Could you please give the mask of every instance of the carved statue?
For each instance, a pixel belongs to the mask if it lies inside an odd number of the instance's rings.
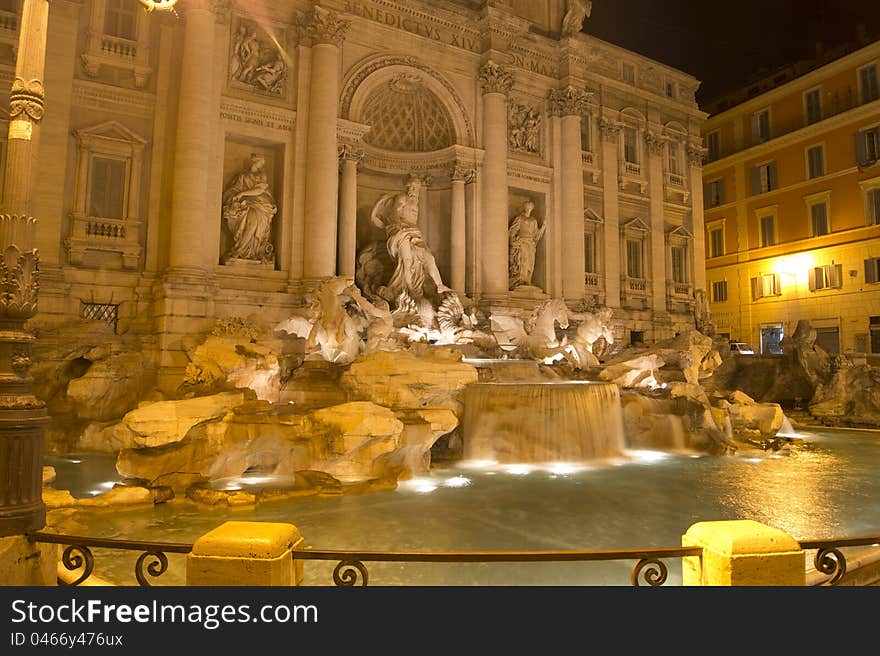
[[[580,32],[584,22],[591,15],[592,5],[592,0],[568,0],[567,3],[566,13],[563,19],[561,34],[564,37],[571,37],[575,36]]]
[[[694,316],[696,329],[707,336],[714,337],[715,333],[715,327],[711,320],[711,315],[706,292],[701,289],[694,290]]]
[[[380,292],[381,296],[396,306],[414,304],[417,312],[429,326],[432,322],[434,313],[430,297],[440,296],[452,290],[443,283],[434,257],[418,228],[420,181],[414,178],[409,181],[406,193],[386,194],[377,202],[371,214],[372,223],[386,232],[386,250],[394,263],[394,270],[389,281]]]
[[[565,349],[565,356],[577,370],[589,366],[599,365],[599,357],[602,353],[596,353],[595,346],[601,339],[604,343],[603,350],[614,344],[613,326],[611,322],[613,312],[611,308],[603,308],[593,313],[587,313],[583,316],[571,341]]]
[[[530,286],[535,264],[535,257],[537,245],[544,233],[547,224],[540,225],[538,220],[532,215],[536,205],[531,201],[526,201],[517,215],[511,222],[508,230],[509,244],[509,286],[511,290],[523,285]]]
[[[560,340],[556,333],[556,325],[564,329],[569,326],[569,312],[564,302],[559,299],[548,299],[535,308],[525,322],[520,318],[508,315],[494,314],[490,315],[490,327],[501,350],[508,353],[549,363],[563,358],[566,345],[565,337]]]
[[[257,154],[252,154],[247,168],[236,176],[223,193],[222,202],[222,215],[232,237],[232,246],[224,258],[224,263],[234,259],[251,260],[265,263],[274,261],[274,248],[271,242],[271,232],[272,224],[277,208],[269,188],[265,167],[265,158]]]
[[[231,48],[230,75],[232,79],[260,90],[276,95],[281,95],[283,91],[282,83],[286,77],[287,69],[284,59],[280,51],[263,43],[258,37],[255,28],[241,22],[233,38]]]

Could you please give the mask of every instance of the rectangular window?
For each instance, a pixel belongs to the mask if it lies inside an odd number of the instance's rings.
[[[880,282],[880,257],[875,257],[864,260],[865,274],[865,283],[876,283]]]
[[[126,161],[96,156],[92,158],[89,174],[89,215],[93,217],[119,219],[124,218],[124,198]]]
[[[666,85],[666,96],[672,98],[674,98],[676,94],[675,93],[675,84],[672,82],[667,82]]]
[[[869,327],[870,335],[871,353],[880,353],[880,316],[869,316]]]
[[[761,247],[767,247],[775,244],[775,217],[771,215],[761,217],[760,222],[760,227]]]
[[[866,223],[868,225],[880,225],[880,188],[872,189],[867,192],[867,200]]]
[[[710,208],[720,206],[723,202],[723,180],[718,180],[707,183],[704,191],[705,201],[705,207]]]
[[[707,135],[707,157],[710,162],[718,159],[720,155],[720,135],[718,131],[714,131]]]
[[[671,142],[667,143],[668,167],[668,171],[673,174],[680,175],[679,154],[679,147],[677,143]]]
[[[624,147],[624,160],[629,163],[638,164],[637,132],[635,128],[629,127],[623,127]]]
[[[765,109],[752,115],[752,138],[753,144],[761,143],[770,140],[770,127],[769,110]]]
[[[627,257],[627,277],[632,278],[639,279],[643,278],[642,271],[642,240],[629,239],[626,241]]]
[[[585,257],[585,273],[596,273],[595,250],[595,243],[594,234],[590,233],[585,233],[584,237]]]
[[[805,119],[807,125],[822,121],[821,98],[821,93],[820,89],[815,89],[804,93],[805,111]]]
[[[781,295],[781,289],[778,274],[763,274],[751,279],[753,301],[764,297]]]
[[[752,194],[755,195],[768,192],[778,188],[776,165],[775,161],[757,166],[752,169]]]
[[[591,122],[589,117],[583,117],[580,124],[581,130],[581,149],[586,152],[591,152],[592,147],[591,142]]]
[[[710,257],[713,258],[724,255],[724,241],[723,228],[719,227],[710,230],[709,234],[710,238],[709,240],[710,246]]]
[[[622,65],[622,73],[623,81],[629,84],[635,84],[635,68],[632,64],[624,63]]]
[[[811,232],[812,236],[819,236],[829,234],[828,208],[825,202],[814,204],[810,206],[811,222]]]
[[[726,302],[728,298],[728,285],[727,281],[712,282],[712,302],[720,303],[721,302]]]
[[[869,166],[875,164],[880,158],[880,126],[876,126],[871,128],[860,131],[856,133],[856,158],[859,166]]]
[[[872,64],[859,69],[859,91],[861,104],[871,102],[880,98],[880,85],[878,85],[878,73],[876,64]]]
[[[686,246],[671,246],[672,277],[673,281],[677,283],[687,283],[686,252]]]
[[[104,33],[108,35],[131,40],[136,40],[136,24],[138,8],[138,4],[136,0],[106,0],[105,13],[105,22]]]
[[[809,272],[809,287],[810,291],[814,291],[842,287],[842,264],[832,264],[811,268]]]
[[[808,177],[810,179],[821,177],[825,175],[824,150],[823,145],[817,145],[807,149],[806,153],[807,157]]]

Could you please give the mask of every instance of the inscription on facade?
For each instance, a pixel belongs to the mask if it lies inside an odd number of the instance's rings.
[[[465,49],[474,52],[480,52],[480,39],[475,35],[468,35],[463,30],[457,31],[443,28],[425,21],[364,2],[359,2],[347,0],[344,6],[344,11],[353,15],[449,45]]]
[[[225,101],[221,104],[220,113],[221,119],[272,129],[288,131],[292,130],[295,118],[275,112],[267,111],[263,109],[257,109],[241,103],[234,103]]]

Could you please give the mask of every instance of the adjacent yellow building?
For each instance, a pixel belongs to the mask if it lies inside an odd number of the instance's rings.
[[[703,109],[711,114],[704,126],[704,141],[709,157],[703,171],[707,266],[707,288],[715,329],[735,341],[747,341],[763,353],[780,353],[780,340],[794,330],[799,319],[810,319],[817,330],[817,342],[829,352],[880,353],[880,83],[880,40],[850,50],[820,64],[793,66]]]

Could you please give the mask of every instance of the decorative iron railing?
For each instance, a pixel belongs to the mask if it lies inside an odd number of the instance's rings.
[[[847,569],[847,562],[841,548],[859,546],[880,546],[880,535],[848,538],[837,538],[822,540],[809,540],[799,541],[800,547],[805,550],[817,549],[814,559],[814,566],[816,570],[830,577],[820,585],[827,586],[837,586],[846,573]]]
[[[294,560],[313,560],[338,561],[332,575],[335,586],[348,587],[368,585],[369,574],[364,562],[446,563],[555,562],[576,562],[622,560],[637,560],[631,571],[631,585],[640,586],[641,579],[651,586],[661,586],[668,579],[668,568],[662,559],[702,555],[702,547],[669,547],[664,548],[597,551],[544,551],[510,552],[368,552],[307,549],[298,549],[293,552]]]
[[[107,539],[37,532],[29,534],[29,539],[35,542],[67,545],[61,555],[61,563],[70,572],[82,570],[73,582],[66,582],[59,578],[59,585],[78,586],[90,577],[94,570],[95,559],[92,548],[102,548],[142,552],[135,564],[135,576],[140,586],[151,586],[147,575],[156,579],[168,570],[168,559],[165,553],[178,553],[187,554],[192,551],[193,544]]]
[[[694,546],[641,549],[578,551],[501,551],[426,552],[350,551],[301,548],[292,551],[292,560],[337,561],[332,575],[334,584],[341,587],[368,586],[370,573],[364,563],[377,562],[422,563],[500,563],[579,562],[625,560],[635,561],[631,570],[630,583],[638,588],[643,582],[654,587],[663,585],[668,580],[668,568],[663,559],[702,556],[702,548]],[[95,562],[94,549],[141,551],[135,563],[135,578],[140,586],[151,586],[150,580],[159,577],[168,570],[168,553],[189,554],[192,550],[193,544],[110,539],[36,532],[28,535],[30,541],[66,545],[61,555],[61,563],[71,573],[80,572],[73,581],[58,580],[60,585],[79,586],[93,574]],[[828,577],[819,584],[825,586],[837,586],[847,572],[847,561],[842,549],[860,546],[880,547],[880,535],[799,541],[800,547],[806,551],[815,549],[814,568]]]

